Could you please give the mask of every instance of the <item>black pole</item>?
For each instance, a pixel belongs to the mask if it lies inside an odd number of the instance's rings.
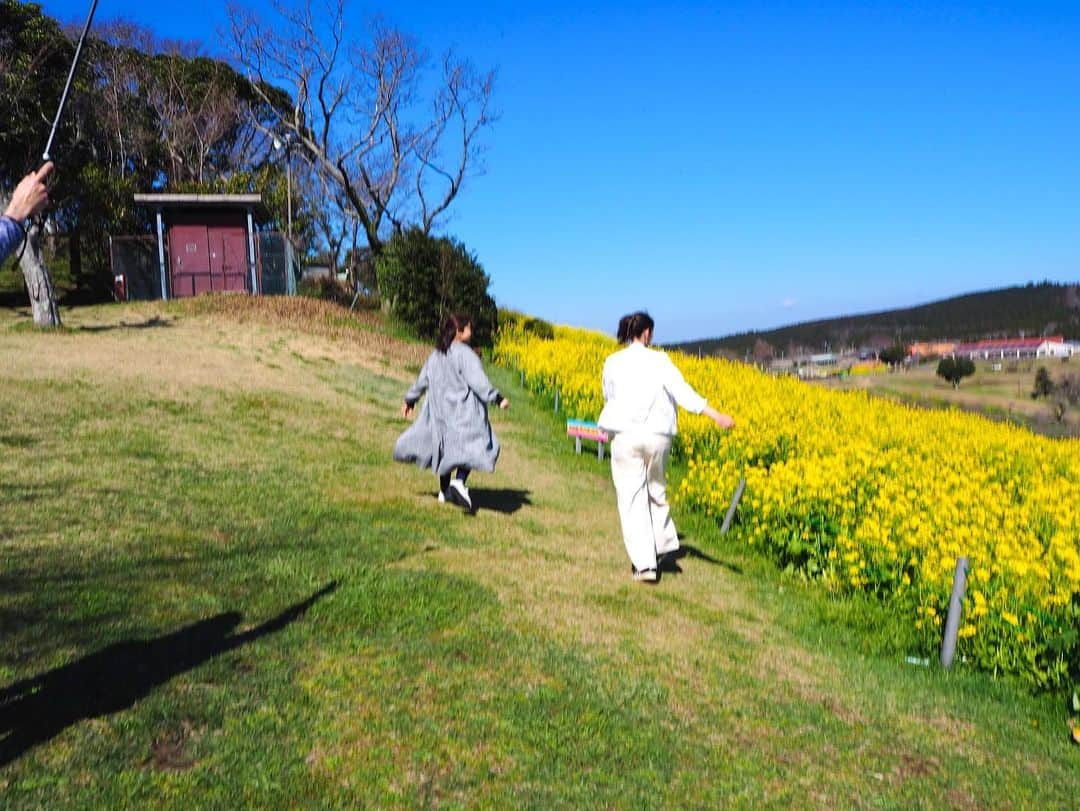
[[[92,0],[90,11],[78,42],[67,80],[63,91],[49,137],[43,155],[43,161],[47,162],[52,160],[50,153],[55,135],[64,109],[76,69],[81,56],[83,45],[91,24],[99,0]]]

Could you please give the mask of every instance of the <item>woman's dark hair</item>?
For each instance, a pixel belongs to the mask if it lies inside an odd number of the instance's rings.
[[[472,320],[469,316],[460,314],[451,314],[444,323],[435,347],[441,352],[445,354],[453,342],[456,335],[467,326],[472,325]]]
[[[620,319],[617,336],[620,343],[629,343],[638,338],[646,331],[654,329],[654,322],[647,312],[639,311],[624,316]]]

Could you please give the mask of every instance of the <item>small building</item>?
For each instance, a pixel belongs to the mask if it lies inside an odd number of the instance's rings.
[[[135,194],[136,205],[152,208],[155,216],[155,236],[152,240],[157,267],[151,269],[146,261],[148,252],[143,246],[140,261],[128,261],[128,255],[139,257],[139,251],[124,241],[133,238],[113,238],[113,270],[119,298],[183,298],[209,292],[231,292],[255,294],[294,294],[296,289],[296,257],[291,245],[279,235],[257,230],[257,224],[270,218],[259,194]]]

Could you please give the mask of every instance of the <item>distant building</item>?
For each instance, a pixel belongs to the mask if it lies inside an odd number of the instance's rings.
[[[1055,358],[1070,357],[1073,352],[1061,336],[993,339],[957,344],[951,354],[976,360],[1037,358]]]
[[[911,344],[908,348],[908,356],[916,359],[924,357],[935,356],[943,356],[953,354],[957,347],[957,343],[953,341],[929,341],[927,342],[916,342]]]

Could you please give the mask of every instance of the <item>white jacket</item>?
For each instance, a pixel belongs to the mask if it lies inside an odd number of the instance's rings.
[[[627,347],[609,356],[604,365],[602,382],[605,405],[598,419],[599,426],[606,431],[614,433],[632,430],[669,435],[677,434],[676,404],[693,413],[702,413],[708,402],[689,385],[667,355],[638,343],[632,343]]]

